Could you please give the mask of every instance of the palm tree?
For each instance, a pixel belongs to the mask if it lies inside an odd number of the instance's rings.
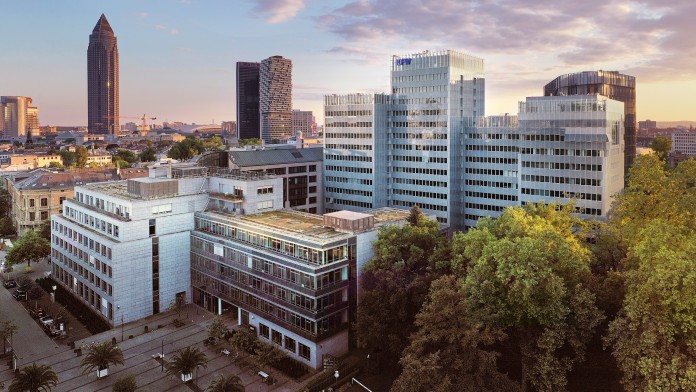
[[[222,374],[218,374],[213,380],[206,390],[208,392],[244,392],[245,388],[243,385],[241,380],[238,376],[234,375],[223,376]]]
[[[172,361],[167,364],[167,374],[174,375],[180,375],[183,381],[189,381],[192,377],[193,371],[200,367],[207,367],[207,356],[196,347],[187,347],[181,350],[180,350],[172,357]]]
[[[9,387],[9,392],[33,392],[50,391],[52,387],[56,386],[58,382],[58,377],[49,365],[38,365],[34,363],[25,367],[19,372],[18,376],[14,379]]]
[[[124,359],[122,350],[120,348],[108,341],[106,341],[91,347],[81,362],[81,366],[86,373],[96,369],[98,370],[98,377],[105,376],[108,374],[108,367],[111,365],[124,364]]]

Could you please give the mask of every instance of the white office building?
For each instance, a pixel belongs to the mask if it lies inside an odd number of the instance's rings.
[[[672,152],[681,153],[690,156],[696,156],[696,132],[681,131],[672,133]]]

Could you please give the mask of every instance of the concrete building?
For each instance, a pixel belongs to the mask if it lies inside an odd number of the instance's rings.
[[[653,130],[657,128],[657,123],[658,122],[647,119],[649,120],[639,121],[638,123],[638,127],[639,131],[647,132],[648,131]]]
[[[315,118],[312,111],[305,111],[296,109],[292,109],[292,129],[295,133],[299,131],[301,132],[303,137],[307,137],[316,136],[316,125]]]
[[[88,133],[115,134],[120,132],[119,119],[119,63],[117,39],[111,26],[103,13],[89,37],[89,44],[87,52],[88,115]]]
[[[32,106],[32,98],[21,96],[2,96],[0,99],[0,138],[10,140],[16,140],[26,138],[28,133],[32,136],[38,136],[40,132],[39,129],[38,108]]]
[[[260,138],[260,129],[259,88],[260,68],[261,64],[257,62],[237,62],[236,67],[236,107],[238,134],[238,138],[243,139],[256,138]]]
[[[6,180],[6,186],[11,198],[11,217],[18,234],[23,235],[26,231],[38,229],[43,221],[49,219],[52,215],[62,213],[64,201],[73,197],[75,187],[90,183],[119,180],[125,178],[141,177],[147,175],[146,171],[135,169],[127,169],[123,171],[109,170],[91,170],[87,169],[64,172],[54,172],[44,169],[39,169],[29,173],[9,176]]]
[[[0,166],[5,170],[30,170],[47,167],[52,163],[62,164],[63,162],[61,155],[49,155],[27,154],[18,154],[8,153],[0,155]]]
[[[284,142],[294,135],[292,127],[292,61],[281,56],[272,56],[262,61],[260,66],[259,87],[260,137],[265,143],[271,143],[275,141]]]
[[[626,175],[636,155],[637,141],[636,120],[636,77],[622,74],[617,71],[603,71],[586,71],[563,75],[558,77],[544,86],[544,96],[590,95],[601,95],[624,103],[624,121],[625,167],[624,171]]]
[[[388,114],[391,110],[391,96],[384,94],[350,94],[324,96],[324,106],[326,127],[324,153],[324,199],[326,212],[345,210],[360,211],[387,206],[387,186],[389,174],[387,168],[388,132]]]
[[[238,216],[210,211],[195,213],[196,228],[191,237],[191,279],[195,302],[218,314],[227,311],[236,314],[238,323],[252,327],[259,337],[277,345],[288,355],[314,368],[320,368],[325,359],[345,354],[349,347],[349,328],[355,317],[359,266],[372,257],[371,245],[379,227],[385,224],[402,224],[408,215],[406,211],[383,211],[370,214],[342,211],[320,216],[289,210],[277,210],[255,214]]]
[[[678,131],[672,133],[672,153],[680,153],[689,156],[696,156],[696,132],[692,131]]]

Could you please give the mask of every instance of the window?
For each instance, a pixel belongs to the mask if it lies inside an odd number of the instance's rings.
[[[271,337],[272,342],[280,346],[282,345],[283,335],[279,332],[275,330],[272,330],[271,333],[272,333]]]
[[[152,207],[152,214],[156,214],[167,213],[172,212],[172,204],[165,204],[161,205]]]
[[[30,212],[29,215],[29,219],[30,221],[34,221],[35,219],[35,212]]]
[[[312,183],[317,181],[317,176],[309,176],[308,182],[309,181],[311,183]]]
[[[299,356],[305,359],[310,360],[311,358],[311,351],[309,347],[301,343],[297,343],[299,344]]]
[[[309,168],[309,172],[316,172],[316,165],[310,165]]]
[[[29,206],[31,207],[35,207],[35,199],[29,199]]]
[[[154,219],[150,219],[149,222],[149,236],[155,236],[156,234],[156,220]],[[109,231],[111,231],[111,227],[109,227]]]
[[[259,325],[259,332],[260,336],[264,337],[267,339],[271,338],[270,337],[270,331],[269,327],[261,323]]]
[[[267,200],[269,201],[264,201],[257,203],[257,209],[259,210],[264,209],[268,209],[273,207],[273,201],[271,200]]]
[[[285,348],[290,351],[294,353],[296,352],[296,344],[297,344],[295,340],[286,336],[285,339]]]
[[[40,214],[40,219],[43,221],[47,219],[48,219],[48,211],[41,211]]]
[[[257,193],[258,195],[267,194],[272,194],[273,192],[273,187],[271,186],[263,186],[265,187],[261,187],[257,188]]]
[[[48,205],[48,199],[46,198],[41,198],[41,204],[39,204],[43,207],[49,206]]]

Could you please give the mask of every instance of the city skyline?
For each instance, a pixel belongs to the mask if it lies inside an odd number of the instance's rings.
[[[121,67],[121,114],[128,117],[146,112],[162,120],[207,123],[235,119],[235,63],[280,55],[293,61],[293,109],[314,110],[318,123],[323,125],[322,104],[324,94],[354,93],[356,85],[364,92],[389,92],[388,74],[384,69],[393,54],[452,48],[486,59],[486,114],[516,113],[517,104],[527,96],[543,95],[543,85],[560,74],[596,70],[614,70],[637,77],[637,120],[688,121],[692,116],[687,93],[696,87],[696,73],[685,60],[696,53],[689,17],[696,9],[691,3],[625,2],[590,5],[561,4],[518,7],[515,2],[497,1],[485,4],[431,4],[420,2],[398,7],[393,1],[315,2],[296,0],[223,3],[190,1],[146,1],[45,3],[40,7],[17,2],[3,8],[10,17],[0,27],[0,34],[17,37],[4,45],[5,61],[0,66],[4,78],[1,95],[31,96],[41,111],[41,125],[87,125],[86,67],[84,55],[88,43],[85,37],[103,12],[118,35]]]

